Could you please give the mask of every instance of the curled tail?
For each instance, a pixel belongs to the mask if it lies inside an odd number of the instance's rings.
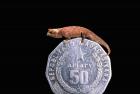
[[[108,53],[107,51],[108,56],[111,52],[109,45],[101,38],[97,35],[94,33],[90,31],[87,35],[87,39],[88,37],[89,39],[98,43],[107,49]]]

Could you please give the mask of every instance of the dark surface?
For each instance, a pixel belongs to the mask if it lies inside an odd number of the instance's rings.
[[[45,93],[49,94],[53,94],[46,79],[45,74],[45,70],[47,62],[47,58],[49,54],[63,39],[54,39],[46,36],[47,30],[49,28],[66,26],[71,25],[78,25],[83,26],[95,31],[95,33],[104,39],[110,46],[112,50],[111,56],[112,65],[112,69],[113,75],[105,94],[124,94],[127,92],[133,94],[137,93],[138,94],[140,81],[139,72],[139,56],[140,50],[139,41],[140,23],[139,25],[140,19],[140,13],[139,15],[140,6],[137,4],[109,4],[105,5],[88,3],[90,4],[70,4],[72,3],[66,4],[61,3],[57,4],[51,4],[14,4],[10,5],[6,4],[1,4],[0,7],[1,16],[0,19],[0,85],[2,90],[7,91],[14,92],[18,92],[17,90],[24,92],[30,92],[34,93],[38,91],[42,94]]]

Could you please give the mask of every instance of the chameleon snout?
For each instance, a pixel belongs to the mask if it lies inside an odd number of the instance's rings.
[[[51,33],[47,32],[47,36],[50,36],[50,34]]]

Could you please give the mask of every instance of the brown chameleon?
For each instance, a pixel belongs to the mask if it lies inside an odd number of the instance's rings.
[[[111,51],[109,45],[101,38],[95,34],[95,33],[88,29],[83,27],[77,26],[67,26],[65,27],[52,29],[48,29],[47,37],[48,36],[55,38],[63,38],[63,37],[67,39],[75,38],[78,37],[82,37],[81,43],[82,41],[83,43],[83,39],[86,38],[87,38],[98,43],[106,48],[108,52],[107,51],[108,55],[112,52]]]

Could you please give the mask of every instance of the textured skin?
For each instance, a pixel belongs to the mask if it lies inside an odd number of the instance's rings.
[[[106,48],[108,52],[108,56],[111,52],[109,45],[101,38],[95,34],[95,33],[88,29],[83,27],[77,26],[69,26],[65,27],[52,29],[48,29],[48,31],[47,35],[54,38],[60,38],[65,37],[63,38],[69,39],[78,37],[82,37],[81,36],[89,39],[98,43]]]

